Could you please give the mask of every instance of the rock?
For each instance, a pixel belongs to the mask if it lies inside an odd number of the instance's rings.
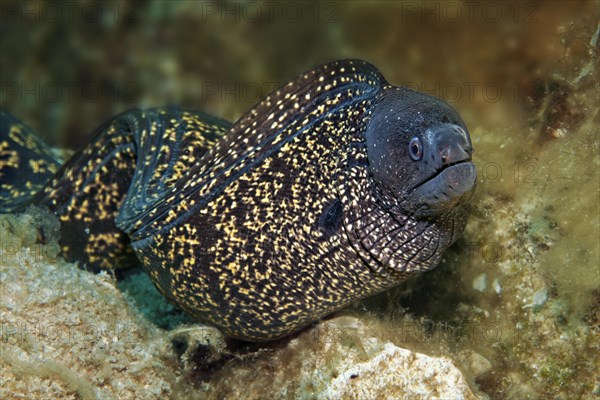
[[[233,362],[226,365],[205,393],[208,398],[279,398],[324,399],[476,399],[459,369],[448,358],[430,356],[404,348],[382,338],[382,332],[376,321],[348,316],[339,316],[320,323],[313,328],[304,331],[292,339],[274,347],[268,352],[262,352],[250,362]]]
[[[483,292],[486,290],[487,284],[487,273],[483,273],[474,278],[473,283],[473,289]]]
[[[464,363],[469,369],[473,374],[476,377],[480,376],[491,370],[492,366],[489,360],[484,357],[478,353],[472,351],[468,351],[467,355],[463,359]]]
[[[217,362],[222,359],[227,352],[226,347],[226,340],[222,333],[214,327],[198,324],[196,325],[180,327],[170,332],[171,341],[174,348],[185,368],[189,370],[194,368],[194,357],[200,352],[206,352],[202,361],[209,364]]]
[[[548,298],[548,292],[547,288],[544,287],[534,293],[532,301],[532,306],[535,308],[539,308],[541,307],[547,302]]]
[[[449,359],[432,357],[395,346],[388,342],[366,362],[348,365],[346,370],[339,376],[331,381],[326,390],[321,393],[318,398],[325,399],[335,399],[342,398],[346,399],[405,398],[444,399],[475,399],[462,374]]]
[[[114,286],[114,280],[108,273],[92,274],[64,261],[57,256],[58,221],[48,213],[37,209],[21,215],[0,215],[0,308],[2,347],[0,354],[0,398],[89,399],[150,399],[173,398],[178,376],[177,369],[172,367],[174,358],[167,339],[161,330],[143,320],[129,305],[124,296]],[[37,238],[36,232],[45,232],[43,244]]]
[[[500,284],[498,279],[496,278],[495,278],[492,283],[492,286],[496,294],[500,295],[502,292],[502,288]]]

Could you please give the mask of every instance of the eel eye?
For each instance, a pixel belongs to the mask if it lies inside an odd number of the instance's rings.
[[[413,137],[410,142],[408,148],[409,146],[409,153],[411,158],[415,161],[417,161],[421,159],[423,154],[423,146],[421,140],[417,137]]]

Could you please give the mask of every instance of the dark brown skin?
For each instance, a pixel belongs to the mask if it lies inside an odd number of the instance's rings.
[[[90,267],[110,267],[129,242],[160,292],[199,320],[218,327],[231,337],[253,341],[272,340],[292,333],[355,300],[370,296],[437,265],[444,251],[459,237],[467,220],[466,206],[474,189],[476,177],[471,158],[472,148],[467,130],[457,113],[445,102],[410,90],[390,86],[373,66],[359,60],[329,63],[307,72],[263,100],[234,125],[201,114],[169,109],[125,112],[104,127],[29,202],[48,205],[62,221],[64,250]],[[5,212],[19,207],[4,205]],[[80,239],[76,246],[67,238]]]

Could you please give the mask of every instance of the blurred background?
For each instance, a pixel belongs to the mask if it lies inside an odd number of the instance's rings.
[[[478,117],[473,123],[493,124],[516,112],[526,120],[537,120],[546,91],[556,90],[564,96],[561,81],[581,72],[574,70],[580,58],[589,55],[591,38],[597,28],[599,3],[595,1],[503,2],[435,1],[377,2],[355,1],[171,1],[82,2],[2,1],[0,36],[0,106],[24,120],[55,146],[77,149],[85,136],[106,119],[129,108],[173,105],[202,110],[233,121],[270,91],[315,65],[339,58],[363,58],[377,66],[392,84],[408,86],[445,98],[456,106],[468,122],[472,114]]]

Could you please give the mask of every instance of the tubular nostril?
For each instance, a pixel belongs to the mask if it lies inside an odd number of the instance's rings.
[[[440,154],[441,156],[441,160],[442,164],[446,164],[446,162],[448,158],[449,149],[447,148],[446,148],[442,150]]]

